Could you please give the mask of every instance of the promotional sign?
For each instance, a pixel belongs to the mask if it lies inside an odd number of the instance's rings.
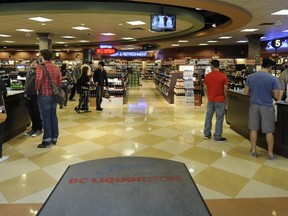
[[[272,40],[267,43],[266,50],[282,49],[288,49],[288,39],[286,38],[282,39],[284,38],[280,39],[276,39]]]
[[[110,55],[115,53],[118,51],[114,48],[97,48],[96,51],[97,54],[102,55]]]

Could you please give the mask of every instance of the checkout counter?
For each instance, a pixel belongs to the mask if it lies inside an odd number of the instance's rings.
[[[30,117],[27,108],[25,104],[26,102],[26,98],[25,100],[23,90],[18,90],[20,91],[8,91],[8,95],[5,99],[5,103],[7,114],[7,118],[4,124],[4,128],[3,141],[5,142],[21,133],[25,131],[27,126],[31,123]]]
[[[249,113],[249,96],[243,94],[243,90],[228,90],[227,113],[227,118],[226,120],[229,125],[230,123],[230,128],[245,137],[245,138],[250,139],[250,130],[248,129]],[[279,104],[277,103],[276,107],[277,111],[276,117],[274,139],[274,152],[279,155],[286,157],[288,157],[288,103]],[[267,149],[267,145],[265,137],[265,134],[259,133],[258,136],[257,145],[263,148]]]

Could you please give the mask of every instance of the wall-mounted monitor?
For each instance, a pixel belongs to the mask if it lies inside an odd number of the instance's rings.
[[[150,30],[156,32],[160,32],[175,31],[176,29],[176,15],[174,14],[152,14],[150,17]]]

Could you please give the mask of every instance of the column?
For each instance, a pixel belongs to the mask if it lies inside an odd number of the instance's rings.
[[[87,63],[92,62],[92,50],[90,49],[83,49],[83,62]]]
[[[249,35],[245,36],[247,37],[249,42],[248,47],[248,58],[251,59],[255,59],[256,63],[256,65],[260,65],[261,63],[261,57],[260,59],[261,51],[261,42],[260,38],[264,35],[256,34],[251,34],[253,35]]]
[[[49,33],[35,33],[38,35],[39,39],[39,50],[42,50],[47,49],[51,51],[52,51],[52,38],[51,40],[52,35]]]

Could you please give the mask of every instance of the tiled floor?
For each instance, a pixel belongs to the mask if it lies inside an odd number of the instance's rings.
[[[205,103],[200,107],[175,106],[167,103],[155,88],[152,81],[143,81],[143,86],[131,88],[129,92],[128,103],[122,107],[112,108],[107,108],[102,112],[97,112],[91,107],[92,113],[78,114],[74,111],[75,102],[69,102],[68,106],[58,111],[60,131],[60,137],[56,146],[52,146],[46,149],[38,149],[37,144],[41,143],[41,137],[32,138],[20,135],[4,144],[4,153],[10,155],[10,159],[6,162],[0,164],[0,204],[9,204],[9,205],[0,205],[0,215],[8,216],[7,207],[12,210],[16,204],[28,204],[23,206],[28,209],[30,204],[36,206],[36,210],[24,215],[34,215],[48,196],[67,167],[71,164],[101,158],[123,156],[148,156],[184,162],[188,168],[202,195],[212,209],[214,204],[222,201],[223,206],[231,201],[239,202],[257,198],[270,198],[271,203],[276,198],[281,198],[282,207],[288,209],[288,160],[280,156],[274,161],[266,160],[267,152],[263,148],[258,150],[259,155],[257,159],[249,157],[250,144],[247,140],[230,129],[228,125],[224,124],[224,134],[229,142],[220,143],[204,140],[202,132],[205,115]],[[282,211],[276,208],[266,215],[286,215],[279,213]],[[242,206],[238,202],[236,206]]]

